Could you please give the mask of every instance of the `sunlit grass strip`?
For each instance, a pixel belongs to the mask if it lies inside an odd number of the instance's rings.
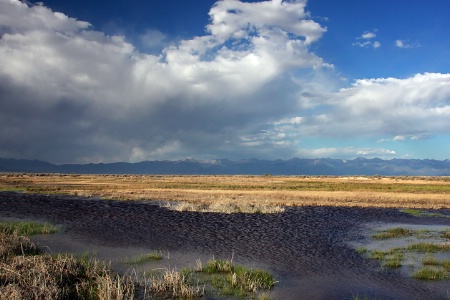
[[[285,211],[284,207],[277,205],[266,205],[247,203],[220,203],[222,202],[208,204],[202,203],[197,203],[182,201],[183,202],[172,203],[170,202],[161,206],[171,210],[178,211],[203,212],[222,213],[227,214],[236,213],[259,214],[266,214],[281,213]]]
[[[371,235],[371,238],[376,239],[381,239],[402,238],[412,236],[419,238],[430,238],[435,237],[450,238],[450,231],[437,232],[433,232],[429,230],[412,230],[400,227],[391,228],[384,230],[380,230]]]
[[[450,215],[442,214],[443,213],[429,212],[418,209],[402,209],[399,211],[418,217],[435,217],[450,218]]]
[[[0,186],[22,189],[28,193],[49,194],[65,194],[76,195],[85,197],[96,196],[106,199],[127,200],[145,200],[156,199],[162,201],[188,201],[193,203],[210,205],[214,203],[231,204],[259,204],[271,206],[307,206],[382,207],[420,209],[450,208],[450,177],[385,177],[379,178],[369,177],[295,176],[189,176],[93,175],[64,175],[66,174],[38,176],[31,174],[10,174],[0,177]],[[450,217],[441,213],[438,217]]]
[[[4,232],[11,233],[16,231],[18,235],[23,235],[46,234],[50,234],[58,232],[60,229],[60,227],[52,225],[52,224],[44,222],[45,223],[39,222],[31,222],[11,221],[6,222],[0,222],[0,232]]]

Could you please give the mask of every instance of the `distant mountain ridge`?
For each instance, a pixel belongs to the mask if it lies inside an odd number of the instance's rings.
[[[118,162],[114,163],[82,164],[63,164],[59,165],[37,160],[11,159],[0,159],[0,172],[61,173],[90,174],[158,174],[165,175],[169,174],[190,175],[262,175],[266,174],[279,175],[333,175],[337,176],[348,175],[364,175],[371,176],[375,175],[394,176],[450,176],[450,160],[408,159],[394,159],[390,160],[357,158],[352,160],[347,160],[323,158],[319,159],[308,159],[294,158],[287,160],[269,160],[247,159],[233,161],[228,159],[198,160],[191,158],[173,161],[145,161],[134,163]]]

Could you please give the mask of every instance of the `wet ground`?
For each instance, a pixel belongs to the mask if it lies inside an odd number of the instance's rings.
[[[441,217],[415,217],[393,209],[326,207],[309,207],[289,208],[282,214],[263,215],[202,213],[171,211],[147,201],[115,201],[51,195],[38,195],[4,192],[0,194],[0,218],[16,218],[46,221],[64,226],[60,238],[72,241],[73,245],[86,245],[86,250],[105,249],[160,249],[174,254],[180,260],[185,252],[188,265],[196,255],[203,257],[229,258],[233,255],[237,262],[267,269],[275,274],[279,283],[271,293],[272,299],[352,299],[356,296],[380,299],[447,299],[450,294],[450,282],[424,282],[402,275],[400,271],[389,269],[381,269],[378,262],[365,258],[354,250],[349,243],[362,241],[366,238],[363,233],[366,224],[395,223],[441,225],[450,226],[450,219]],[[443,214],[450,214],[450,210],[439,210]],[[49,242],[58,247],[54,240]]]

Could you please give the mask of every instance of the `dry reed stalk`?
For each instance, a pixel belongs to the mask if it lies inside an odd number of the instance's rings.
[[[190,299],[202,297],[205,292],[205,287],[196,286],[190,285],[187,282],[186,277],[179,272],[175,270],[166,268],[162,273],[157,276],[153,276],[150,281],[149,286],[150,284],[149,290],[150,294],[155,295],[161,297],[166,297],[170,295],[171,297],[178,298]]]
[[[0,299],[122,299],[130,299],[134,297],[135,286],[130,277],[113,276],[103,263],[93,260],[79,262],[71,255],[60,255],[53,257],[48,254],[42,254],[34,243],[31,243],[27,237],[19,236],[15,233],[1,232],[0,237]]]

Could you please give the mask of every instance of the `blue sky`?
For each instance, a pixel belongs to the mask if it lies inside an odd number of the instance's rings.
[[[199,159],[228,158],[288,159],[294,157],[318,158],[325,157],[348,159],[357,157],[449,159],[450,141],[450,5],[449,0],[417,1],[359,1],[353,0],[331,1],[322,0],[296,1],[180,0],[168,1],[150,0],[114,1],[56,0],[24,3],[17,0],[0,0],[0,157],[40,159],[56,163],[75,163],[177,159],[192,157]]]

